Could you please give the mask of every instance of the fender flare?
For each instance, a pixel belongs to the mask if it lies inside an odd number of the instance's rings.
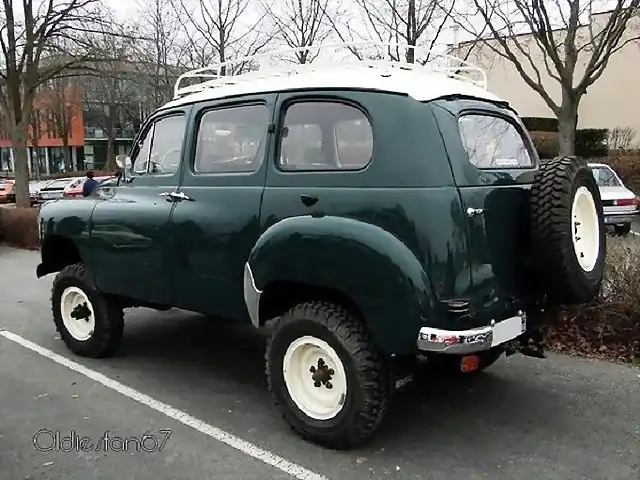
[[[261,294],[272,282],[291,282],[337,290],[346,295],[358,306],[378,346],[384,351],[391,353],[407,353],[415,351],[418,331],[434,313],[435,305],[432,286],[421,262],[411,250],[395,236],[380,227],[354,219],[332,216],[316,217],[308,215],[285,218],[269,227],[260,237],[252,249],[244,271],[244,296],[250,317],[255,326],[260,326],[265,319],[259,318]]]

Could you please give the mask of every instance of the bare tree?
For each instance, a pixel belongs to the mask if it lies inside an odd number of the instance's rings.
[[[462,28],[474,36],[474,43],[480,43],[482,48],[511,62],[526,84],[538,93],[558,119],[560,154],[573,155],[575,151],[575,134],[577,126],[579,103],[589,88],[601,77],[613,55],[629,43],[638,39],[637,32],[630,32],[627,27],[631,19],[636,15],[640,6],[640,0],[615,0],[615,7],[610,11],[594,16],[595,0],[473,0],[475,22],[464,16],[454,16]],[[478,39],[476,24],[478,17],[488,30],[488,39]],[[549,85],[555,84],[560,91],[560,98],[554,98]]]
[[[128,126],[135,129],[139,126],[142,115],[140,111],[145,86],[140,82],[136,66],[131,60],[136,39],[131,38],[124,35],[111,35],[102,37],[96,48],[103,52],[102,59],[85,72],[83,83],[84,120],[86,125],[97,125],[105,132],[107,139],[107,169],[111,170],[115,168],[115,142],[118,134]]]
[[[266,0],[263,4],[268,18],[273,22],[276,36],[288,46],[292,48],[310,47],[323,42],[329,38],[333,32],[328,17],[333,13],[328,11],[330,0],[284,0],[278,4]],[[309,63],[317,57],[318,52],[313,50],[302,50],[295,53],[296,62],[302,64]]]
[[[81,117],[81,99],[76,86],[71,83],[69,77],[60,77],[53,79],[50,83],[52,87],[43,93],[43,101],[49,121],[50,134],[61,139],[63,150],[65,170],[72,168],[72,157],[69,145],[69,141],[73,132],[73,126],[76,120]]]
[[[454,0],[354,0],[357,7],[357,14],[351,14],[345,9],[338,15],[328,15],[328,20],[340,40],[344,42],[375,41],[387,44],[399,44],[417,48],[404,48],[390,46],[384,52],[377,49],[373,52],[367,52],[356,46],[348,49],[358,58],[389,58],[396,61],[405,61],[409,63],[419,62],[424,64],[433,59],[433,51],[442,40],[442,36],[453,23],[450,18],[454,7]],[[416,59],[416,52],[426,54]],[[364,27],[359,29],[352,26],[356,24]]]
[[[35,2],[31,0],[2,0],[2,15],[0,19],[0,46],[2,53],[3,70],[0,74],[0,106],[8,122],[8,131],[14,152],[16,185],[16,206],[29,207],[27,137],[33,104],[39,86],[63,71],[83,62],[87,55],[87,37],[93,25],[100,22],[99,0],[42,0]]]
[[[260,19],[252,18],[251,10],[252,0],[217,0],[213,2],[209,0],[170,0],[175,9],[181,22],[186,43],[183,55],[190,67],[202,67],[219,62],[225,62],[236,57],[241,57],[257,53],[268,44],[271,37],[260,29]],[[235,67],[230,71],[223,67],[218,74],[223,75],[236,73],[248,67],[245,63]]]
[[[31,144],[35,151],[37,160],[34,165],[32,162],[32,170],[35,170],[36,179],[40,180],[40,168],[39,145],[43,130],[42,127],[43,122],[42,105],[35,104],[31,112],[28,128],[28,143]]]
[[[185,69],[183,55],[185,48],[184,35],[175,9],[171,0],[141,0],[136,28],[145,39],[133,45],[133,60],[135,68],[139,73],[140,84],[146,86],[147,93],[144,97],[144,115],[157,108],[173,98],[173,86],[177,78]]]

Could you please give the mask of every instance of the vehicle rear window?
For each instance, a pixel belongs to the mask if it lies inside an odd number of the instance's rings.
[[[601,166],[597,166],[595,167],[591,167],[591,169],[597,184],[600,187],[615,187],[622,186],[620,181],[614,172],[610,168]]]
[[[63,189],[71,182],[67,179],[63,180],[54,181],[46,186],[43,190],[48,190]]]
[[[524,140],[521,134],[514,124],[504,118],[492,115],[474,113],[461,116],[458,122],[463,145],[469,157],[469,161],[478,169],[495,169],[528,168],[533,166],[533,160]]]

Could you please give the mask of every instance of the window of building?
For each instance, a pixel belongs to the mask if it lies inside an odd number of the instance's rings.
[[[158,119],[148,130],[138,144],[137,152],[134,152],[133,165],[133,173],[140,175],[144,174],[159,175],[173,174],[178,170],[181,160],[183,139],[185,131],[186,119],[184,115],[174,115]]]
[[[194,171],[198,173],[239,173],[256,171],[260,166],[264,157],[269,119],[269,109],[263,105],[245,105],[218,109],[206,112],[201,118],[198,134]]]
[[[512,123],[501,117],[481,114],[469,114],[459,118],[459,128],[464,147],[469,157],[470,162],[479,169],[525,168],[533,166],[533,161],[520,132]]]
[[[340,102],[322,101],[298,102],[287,108],[280,137],[279,164],[283,170],[358,170],[364,168],[371,160],[373,152],[373,131],[367,117],[360,109]]]

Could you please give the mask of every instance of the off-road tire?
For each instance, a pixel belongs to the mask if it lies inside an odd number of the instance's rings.
[[[601,196],[591,170],[584,160],[571,157],[559,157],[549,161],[542,162],[532,184],[530,206],[532,256],[539,287],[543,289],[551,304],[580,304],[592,300],[599,292],[603,275],[606,249],[606,233]],[[591,193],[598,215],[600,248],[594,267],[591,271],[586,271],[581,268],[573,246],[571,217],[573,200],[577,190],[583,186]]]
[[[52,288],[51,301],[53,317],[56,328],[67,347],[74,353],[82,357],[95,358],[106,357],[112,355],[119,345],[123,335],[124,321],[123,310],[115,301],[96,289],[92,280],[88,273],[84,264],[74,264],[65,267],[55,277]],[[63,322],[60,305],[62,292],[69,286],[79,287],[88,297],[93,308],[95,320],[95,326],[92,336],[84,341],[77,340],[70,334]]]
[[[614,231],[616,235],[621,236],[627,236],[631,231],[631,223],[625,223],[621,225],[614,225]]]
[[[292,308],[277,320],[266,350],[266,372],[268,388],[284,418],[294,431],[308,441],[333,449],[348,449],[365,443],[377,429],[388,411],[389,398],[392,392],[389,383],[389,376],[384,358],[376,348],[368,330],[359,319],[342,306],[334,303],[318,301],[300,304]],[[283,367],[284,356],[290,344],[306,334],[324,341],[335,350],[343,364],[347,379],[347,391],[342,409],[335,417],[329,420],[316,420],[305,414],[293,401],[284,380]]]
[[[495,347],[488,350],[474,353],[479,357],[479,364],[477,369],[471,372],[463,372],[461,369],[461,360],[466,355],[450,354],[436,354],[428,356],[428,363],[431,368],[440,373],[457,376],[474,376],[486,370],[498,361],[504,352],[503,348]]]

